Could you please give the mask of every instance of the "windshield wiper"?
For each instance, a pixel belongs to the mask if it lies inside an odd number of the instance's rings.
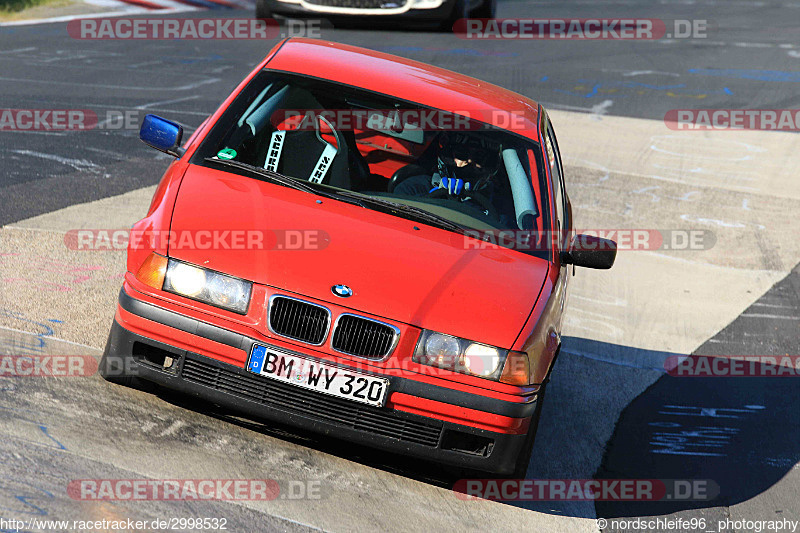
[[[334,191],[328,191],[307,182],[288,177],[266,169],[236,161],[213,158],[205,158],[206,161],[256,174],[278,184],[320,196],[353,204],[366,208],[372,206],[409,215],[418,221],[430,224],[441,228],[460,233],[464,233],[468,229],[446,218],[417,207],[342,190]]]
[[[398,211],[411,216],[420,222],[424,222],[441,228],[460,233],[464,233],[468,228],[458,224],[445,217],[440,216],[423,209],[405,204],[363,195],[357,194],[347,191],[335,191],[334,195],[351,199],[360,200],[362,203],[395,211]]]
[[[265,178],[274,183],[316,195],[357,205],[362,207],[366,207],[359,197],[346,197],[346,199],[342,199],[339,194],[323,190],[312,185],[308,182],[291,178],[275,172],[262,168],[240,162],[231,160],[225,160],[214,158],[205,158],[206,161],[242,170],[253,173]]]

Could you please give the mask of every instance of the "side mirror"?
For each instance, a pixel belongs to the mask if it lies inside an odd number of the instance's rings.
[[[183,130],[182,126],[176,123],[148,113],[144,118],[140,130],[140,139],[146,144],[151,147],[175,157],[180,157],[186,151],[180,145],[183,134]]]
[[[573,240],[569,251],[561,253],[561,261],[566,264],[572,264],[576,266],[597,269],[610,269],[613,265],[615,261],[617,249],[617,243],[611,240],[585,234],[581,234],[576,236]]]

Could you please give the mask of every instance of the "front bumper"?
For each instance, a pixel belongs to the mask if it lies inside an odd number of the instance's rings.
[[[319,17],[332,20],[351,21],[362,19],[372,22],[383,19],[431,22],[440,22],[446,20],[451,14],[455,4],[455,0],[443,0],[438,7],[422,9],[409,7],[374,9],[365,9],[316,5],[302,1],[294,2],[289,2],[278,0],[265,0],[271,12],[282,16],[303,18],[314,17]]]
[[[300,388],[247,372],[243,367],[224,361],[197,348],[203,341],[242,350],[249,354],[254,343],[269,344],[174,312],[132,297],[123,289],[120,293],[120,305],[106,345],[100,370],[104,376],[129,375],[187,394],[199,397],[254,418],[275,421],[369,446],[449,465],[502,474],[513,472],[515,460],[524,443],[529,422],[536,408],[535,398],[523,403],[515,403],[432,385],[404,377],[390,376],[389,400],[386,407],[374,407]],[[449,416],[437,416],[437,405],[442,411],[461,412],[463,416],[496,421],[501,420],[509,426],[506,432],[492,431],[446,420]],[[427,408],[416,412],[429,412],[430,417],[402,410],[410,402]],[[187,342],[187,335],[200,342]],[[296,355],[307,357],[311,355],[295,351]]]

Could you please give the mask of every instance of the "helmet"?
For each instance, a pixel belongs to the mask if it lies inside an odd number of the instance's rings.
[[[441,133],[438,140],[438,170],[442,177],[453,178],[458,178],[466,182],[476,182],[490,178],[498,172],[500,157],[500,145],[482,136],[472,135],[461,133]]]

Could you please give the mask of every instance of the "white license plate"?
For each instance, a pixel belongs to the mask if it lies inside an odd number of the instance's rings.
[[[384,405],[388,391],[389,379],[374,377],[290,354],[257,344],[252,349],[246,370],[253,373],[303,388],[354,401],[380,407]]]

